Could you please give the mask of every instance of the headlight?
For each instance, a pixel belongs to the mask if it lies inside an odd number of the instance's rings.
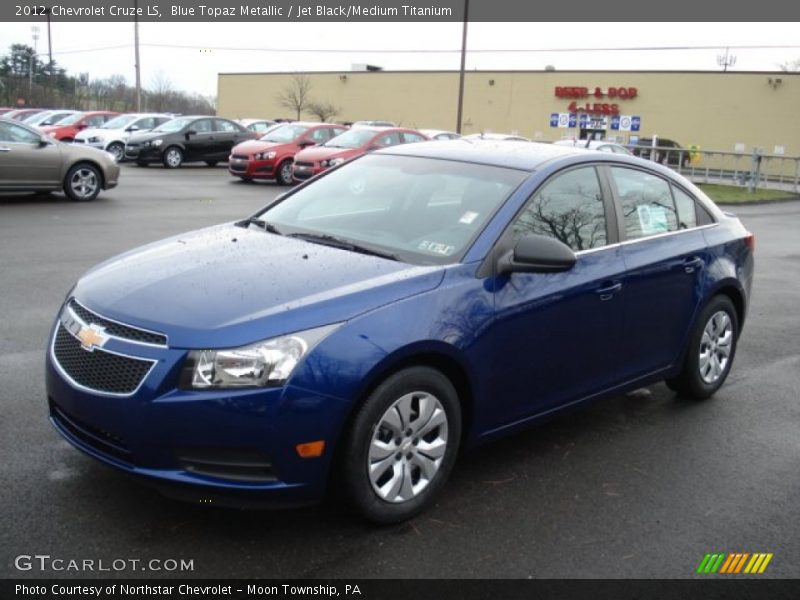
[[[337,157],[339,158],[334,158],[329,160],[328,163],[328,167],[332,167],[336,166],[345,162],[345,159],[341,157]]]
[[[56,133],[54,132],[49,132],[48,135],[53,138],[57,137],[56,136]]]
[[[87,140],[88,143],[97,143],[101,141],[101,139],[100,138],[96,136],[92,136],[93,137],[89,137]]]
[[[163,144],[163,139],[156,139],[150,141],[150,145],[154,147],[158,147]]]
[[[195,350],[190,352],[181,378],[181,387],[185,389],[205,389],[271,387],[283,385],[301,359],[318,343],[337,328],[341,324],[333,324],[267,340],[243,347],[219,350]]]
[[[276,152],[272,151],[268,152],[255,153],[254,157],[257,160],[271,160],[275,158],[276,154]]]

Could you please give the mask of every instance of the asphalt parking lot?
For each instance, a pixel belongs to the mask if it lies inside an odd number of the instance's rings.
[[[177,503],[89,459],[60,439],[47,420],[42,364],[49,327],[74,280],[87,268],[119,252],[176,233],[248,215],[284,190],[270,183],[244,184],[228,176],[225,167],[186,167],[177,171],[123,165],[120,185],[87,205],[71,203],[62,196],[0,195],[0,389],[1,499],[4,516],[0,541],[1,577],[88,576],[92,573],[16,571],[13,558],[21,554],[45,554],[65,559],[193,559],[195,571],[183,573],[121,571],[100,575],[287,578],[294,577],[475,577],[522,578],[691,577],[706,552],[769,552],[775,555],[763,577],[800,577],[800,363],[797,300],[800,296],[800,202],[745,207],[736,211],[756,236],[756,275],[752,305],[730,378],[714,399],[700,403],[678,399],[662,384],[588,407],[462,457],[439,504],[405,525],[379,528],[366,525],[336,503],[279,512],[239,512]]]

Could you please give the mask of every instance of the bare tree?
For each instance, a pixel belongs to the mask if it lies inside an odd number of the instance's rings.
[[[306,75],[296,75],[292,77],[292,82],[278,94],[277,99],[279,105],[289,110],[296,112],[297,119],[299,120],[302,112],[309,107],[309,96],[311,88],[311,81]]]
[[[781,70],[785,72],[796,72],[800,71],[800,59],[796,59],[791,61],[787,61],[778,65]]]
[[[308,105],[308,112],[317,117],[321,122],[325,122],[339,114],[340,109],[329,102],[310,102]]]
[[[169,77],[163,71],[159,70],[152,79],[150,88],[149,99],[153,110],[160,112],[166,109],[170,102],[172,96],[174,92],[172,83]]]

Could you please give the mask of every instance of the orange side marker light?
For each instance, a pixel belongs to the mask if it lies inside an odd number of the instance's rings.
[[[312,458],[321,456],[323,454],[325,447],[325,441],[323,440],[316,441],[298,444],[296,446],[296,451],[301,458]]]

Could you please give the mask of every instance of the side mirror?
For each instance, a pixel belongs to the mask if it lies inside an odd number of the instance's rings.
[[[525,272],[538,272],[542,273],[567,271],[573,267],[577,259],[575,253],[565,244],[554,238],[536,234],[529,234],[520,239],[512,249],[501,257],[498,262],[498,273]]]
[[[307,139],[299,142],[298,145],[299,147],[303,148],[316,145],[316,142]]]
[[[78,124],[76,128],[79,130],[82,130],[87,128],[87,124],[83,123],[79,124]]]
[[[189,137],[197,134],[197,131],[191,129],[185,132],[185,134],[186,138],[188,139]]]
[[[49,139],[46,135],[42,135],[39,140],[39,144],[38,142],[39,147],[44,147],[50,144],[50,137]]]
[[[366,149],[366,152],[370,152],[381,149],[383,147],[382,146],[374,144],[373,144]]]
[[[132,125],[126,129],[127,132],[131,132],[132,133],[140,130],[140,128],[136,125]]]

